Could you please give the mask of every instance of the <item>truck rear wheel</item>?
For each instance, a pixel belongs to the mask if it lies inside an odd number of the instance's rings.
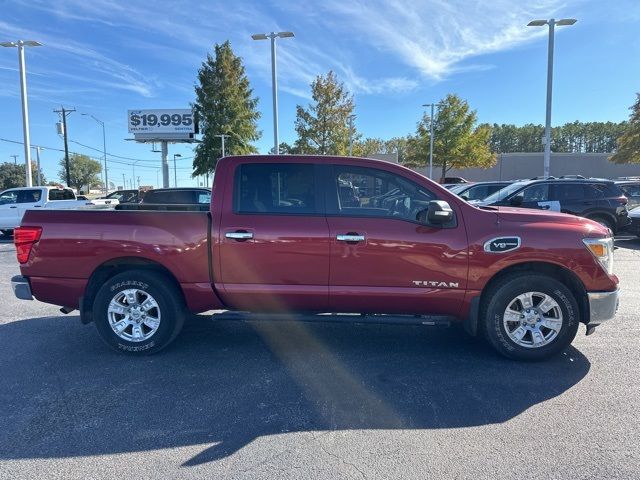
[[[510,358],[525,360],[543,360],[561,352],[569,346],[575,337],[579,326],[579,309],[573,294],[566,286],[551,277],[539,274],[525,273],[505,277],[492,286],[486,293],[482,308],[484,332],[488,340],[499,353]]]
[[[106,281],[97,293],[93,307],[93,318],[101,338],[114,350],[136,355],[146,355],[156,353],[171,343],[179,333],[183,325],[185,316],[183,300],[172,280],[162,273],[139,270],[129,270],[114,276]]]

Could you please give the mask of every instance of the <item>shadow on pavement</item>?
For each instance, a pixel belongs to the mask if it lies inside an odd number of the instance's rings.
[[[200,445],[203,451],[183,464],[187,466],[214,461],[231,455],[258,437],[286,432],[364,429],[432,429],[468,427],[505,422],[536,404],[558,396],[582,380],[591,368],[588,360],[574,348],[546,363],[518,363],[498,357],[489,347],[455,329],[434,329],[412,326],[354,325],[212,321],[203,316],[193,318],[175,343],[159,355],[136,359],[109,351],[100,340],[92,325],[82,326],[77,317],[36,318],[0,325],[0,459],[67,457],[133,452],[193,445]]]

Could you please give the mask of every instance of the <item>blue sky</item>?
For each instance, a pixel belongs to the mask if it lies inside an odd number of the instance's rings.
[[[278,59],[280,90],[280,140],[294,141],[295,104],[307,105],[311,80],[333,69],[355,97],[358,130],[365,136],[388,138],[413,132],[422,112],[421,105],[441,98],[448,93],[456,93],[468,100],[482,122],[513,123],[543,123],[546,81],[546,29],[525,27],[530,19],[573,17],[579,21],[572,27],[559,27],[556,35],[553,124],[571,121],[620,121],[628,118],[629,108],[640,88],[640,2],[633,0],[600,1],[574,0],[407,0],[237,1],[232,2],[163,0],[153,2],[98,0],[0,0],[0,40],[35,39],[45,46],[27,49],[28,84],[32,143],[62,149],[62,141],[54,129],[58,116],[52,111],[62,105],[78,110],[69,116],[70,150],[100,157],[99,153],[74,142],[102,149],[102,134],[99,125],[79,112],[92,114],[106,123],[108,152],[138,160],[134,170],[142,184],[156,184],[160,156],[148,146],[127,142],[126,111],[135,108],[185,108],[194,98],[193,88],[197,70],[213,44],[230,40],[236,53],[243,58],[251,84],[260,101],[262,139],[256,145],[265,154],[272,145],[272,127],[269,43],[251,41],[251,33],[292,30],[297,37],[279,42]],[[0,138],[22,142],[16,49],[1,48],[0,53]],[[195,184],[190,178],[191,148],[172,144],[169,152],[184,155],[178,162],[178,184]],[[133,176],[133,160],[109,157],[110,179],[122,185],[122,174]],[[41,157],[46,177],[56,179],[61,152],[44,150]],[[23,146],[0,141],[0,161],[11,161],[15,153],[24,162]]]

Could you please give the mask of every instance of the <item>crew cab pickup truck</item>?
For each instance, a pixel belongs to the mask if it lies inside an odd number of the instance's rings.
[[[560,213],[504,207],[475,207],[411,169],[387,162],[356,158],[300,156],[242,156],[222,158],[217,166],[209,211],[145,211],[142,204],[135,210],[95,211],[27,211],[14,239],[22,276],[12,278],[17,298],[38,300],[62,306],[65,313],[79,308],[82,323],[94,322],[105,343],[117,350],[136,355],[154,353],[169,345],[180,331],[187,312],[197,313],[217,309],[283,314],[304,314],[304,318],[366,322],[417,323],[426,325],[460,323],[472,334],[482,334],[501,354],[518,359],[543,359],[568,347],[583,322],[589,335],[599,325],[614,318],[618,302],[618,279],[613,273],[613,241],[610,231],[594,221]]]
[[[9,233],[19,225],[26,211],[30,209],[73,209],[91,206],[114,206],[118,204],[117,200],[98,199],[94,200],[79,200],[71,188],[44,186],[46,187],[34,187],[14,188],[5,190],[0,193],[0,232]]]

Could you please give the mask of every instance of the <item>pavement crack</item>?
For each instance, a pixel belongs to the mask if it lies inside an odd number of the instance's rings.
[[[320,449],[325,453],[330,456],[338,460],[344,465],[354,468],[357,472],[359,472],[362,478],[365,479],[367,478],[366,474],[359,468],[354,464],[345,460],[341,456],[337,455],[332,452],[328,451],[322,444],[319,444]]]

